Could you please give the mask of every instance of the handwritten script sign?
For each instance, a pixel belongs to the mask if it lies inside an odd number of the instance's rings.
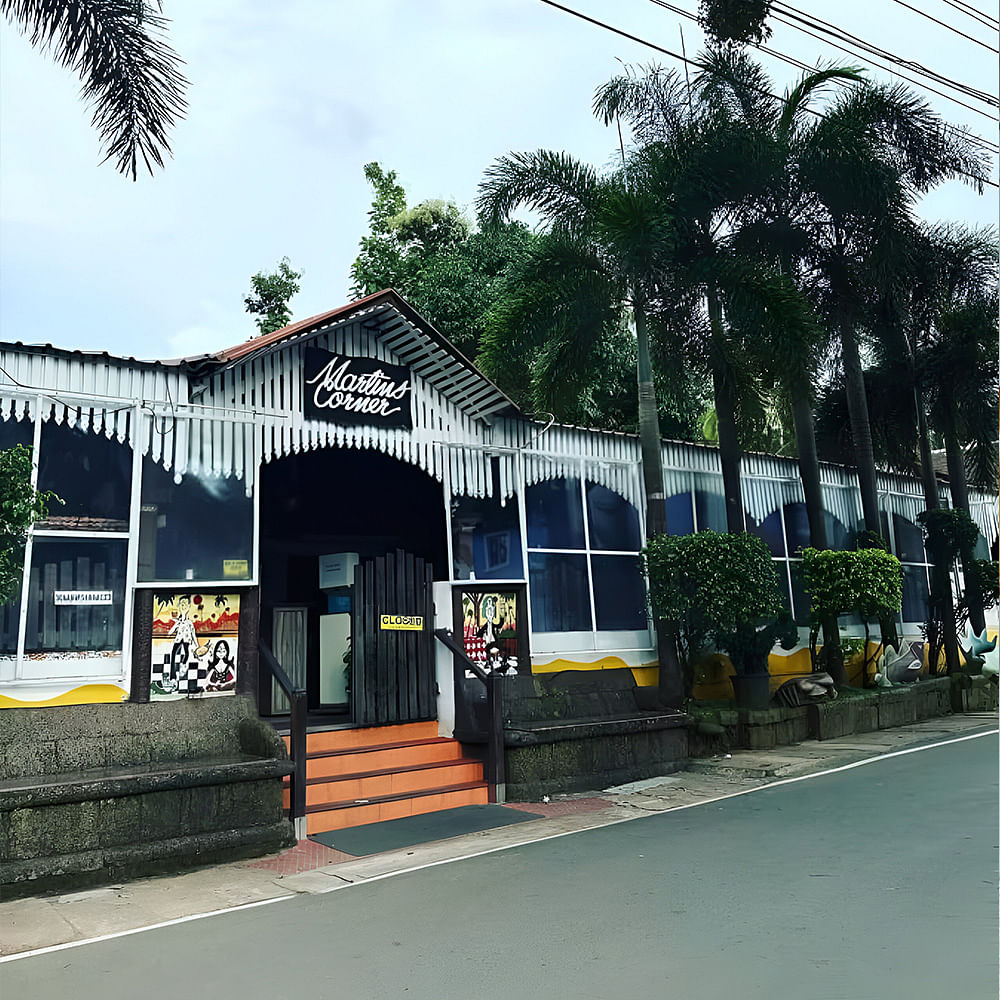
[[[408,368],[365,358],[356,358],[339,355],[317,348],[306,348],[304,352],[304,418],[348,425],[367,425],[411,428],[411,376]]]

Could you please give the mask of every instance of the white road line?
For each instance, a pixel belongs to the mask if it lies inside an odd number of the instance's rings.
[[[176,918],[141,927],[114,932],[85,939],[48,946],[17,954],[0,957],[0,964],[44,954],[51,953],[162,928],[219,915],[250,909],[293,898],[298,894],[293,893],[224,908]]]
[[[654,816],[679,811],[747,795],[854,769],[897,757],[998,734],[1000,730],[993,729],[983,732],[969,734],[924,745],[893,751],[873,757],[808,774],[788,778],[706,799],[636,816],[624,817],[579,830],[571,830],[425,863],[363,878],[356,882],[344,882],[311,895],[324,894],[449,864],[561,838]],[[0,956],[0,964],[65,950],[215,916],[236,912],[301,897],[304,893],[292,893],[285,895],[177,918],[141,927],[40,948],[8,956]]]

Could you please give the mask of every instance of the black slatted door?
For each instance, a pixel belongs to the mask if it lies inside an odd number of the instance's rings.
[[[356,566],[353,597],[351,706],[353,721],[360,726],[428,720],[436,717],[436,698],[433,635],[432,566],[421,559],[399,549],[385,556],[363,561]]]

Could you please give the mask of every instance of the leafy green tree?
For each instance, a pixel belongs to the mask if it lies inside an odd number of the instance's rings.
[[[31,525],[47,516],[48,504],[55,498],[54,494],[37,492],[31,485],[31,450],[23,445],[17,445],[10,449],[0,451],[0,604],[16,599],[21,588],[25,545]]]
[[[711,378],[728,526],[733,533],[744,530],[745,520],[740,479],[741,451],[738,428],[739,401],[752,399],[755,394],[754,376],[747,365],[745,348],[726,321],[726,291],[737,290],[750,271],[733,251],[730,235],[753,183],[755,156],[752,134],[728,113],[728,108],[707,101],[703,75],[689,86],[681,75],[652,65],[639,72],[630,69],[599,88],[594,100],[595,114],[608,125],[623,119],[630,125],[638,147],[632,158],[634,172],[643,178],[643,188],[659,216],[662,232],[655,261],[646,262],[655,266],[656,295],[649,300],[658,304],[683,303],[688,311],[684,349],[686,363],[703,368]]]
[[[525,258],[511,273],[507,289],[487,314],[485,332],[477,358],[477,364],[528,412],[549,413],[564,422],[635,432],[637,426],[637,394],[628,386],[637,366],[636,341],[616,283],[605,279],[598,260],[581,261],[574,249],[554,233],[541,234]],[[651,360],[660,428],[663,434],[679,440],[699,437],[698,421],[705,405],[702,382],[673,347],[658,315],[650,319]]]
[[[898,558],[881,548],[863,548],[856,551],[823,551],[809,546],[802,553],[805,586],[810,598],[810,651],[815,665],[817,660],[816,641],[820,628],[824,627],[829,618],[852,613],[861,618],[865,629],[864,661],[862,674],[863,682],[867,679],[868,668],[873,659],[869,657],[870,622],[879,622],[883,646],[894,638],[894,618],[900,612],[902,596],[902,569]],[[842,679],[838,683],[847,681],[841,664]]]
[[[759,44],[771,37],[771,30],[765,22],[770,10],[772,0],[699,0],[698,11],[698,22],[711,41],[718,45],[729,45],[738,46],[750,43]]]
[[[565,365],[556,367],[566,376],[581,369],[580,358],[588,359],[611,319],[627,309],[636,333],[639,431],[647,504],[647,529],[650,537],[666,530],[658,415],[650,355],[647,305],[655,258],[668,235],[654,195],[642,183],[642,178],[624,169],[603,175],[565,153],[541,151],[503,156],[488,169],[481,184],[478,205],[485,218],[493,225],[504,221],[521,205],[536,211],[549,223],[552,235],[547,261],[550,280],[574,291],[564,336],[555,344]],[[600,313],[587,319],[590,304],[600,306]]]
[[[966,464],[971,467],[974,478],[987,488],[996,488],[997,366],[997,247],[995,230],[945,225],[923,226],[914,233],[903,279],[882,293],[882,315],[887,317],[877,348],[902,370],[901,387],[909,393],[915,412],[916,441],[927,510],[934,511],[941,506],[931,452],[933,429],[944,438],[953,506],[969,515]],[[986,626],[975,572],[968,571],[963,602],[978,633]],[[957,637],[951,634],[952,611],[942,608],[934,612],[944,631],[945,654],[951,670],[957,669]],[[950,561],[934,568],[934,599],[950,604]],[[964,569],[972,570],[974,537],[959,552]]]
[[[351,268],[351,292],[358,297],[393,287],[469,356],[475,357],[484,338],[488,313],[508,290],[513,273],[533,245],[535,237],[520,223],[477,230],[454,203],[432,198],[407,208],[406,195],[394,171],[386,171],[376,162],[365,166],[365,176],[373,187],[374,197],[369,213],[369,232],[361,239],[359,253]]]
[[[676,634],[688,696],[693,682],[693,659],[709,640],[729,655],[737,674],[767,673],[769,653],[778,639],[786,649],[797,642],[797,631],[787,612],[783,609],[777,574],[770,553],[762,540],[748,533],[719,533],[707,530],[685,536],[662,535],[648,540],[645,555],[654,613],[669,621]]]
[[[375,161],[364,166],[365,177],[373,188],[375,196],[368,213],[369,232],[361,238],[359,255],[350,268],[351,294],[360,297],[394,286],[393,277],[398,274],[402,252],[392,226],[392,221],[406,209],[406,194],[402,186],[397,183],[397,173],[391,170],[387,172]]]
[[[287,326],[293,316],[288,302],[300,289],[299,283],[302,273],[292,269],[289,258],[283,257],[278,264],[277,270],[273,272],[258,272],[251,277],[252,293],[245,297],[245,311],[258,316],[255,320],[261,334],[266,334]]]
[[[119,172],[136,180],[139,160],[151,174],[170,152],[168,132],[184,116],[186,80],[179,70],[181,59],[163,38],[167,23],[159,8],[141,0],[0,0],[4,17],[27,35],[32,46],[51,53],[56,62],[74,71],[83,81],[81,96],[94,106],[92,122],[102,140],[106,159],[114,159]]]

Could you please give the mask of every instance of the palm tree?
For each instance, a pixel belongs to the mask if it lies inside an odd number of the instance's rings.
[[[908,289],[912,313],[902,344],[912,375],[923,480],[928,510],[940,504],[931,458],[930,425],[943,436],[953,506],[970,514],[966,467],[967,459],[978,482],[994,489],[996,481],[997,371],[997,243],[995,230],[948,225],[923,226],[915,243],[918,251],[913,260],[914,279]],[[973,551],[967,548],[961,552],[970,622],[978,634],[986,627],[977,575],[972,570]],[[946,616],[945,651],[948,660],[950,607]],[[952,649],[949,669],[957,665],[957,653]],[[938,568],[942,576],[948,568]]]
[[[724,102],[715,102],[708,86],[712,76],[703,74],[690,84],[678,73],[651,66],[637,73],[630,68],[598,89],[594,102],[595,114],[607,124],[624,120],[629,124],[638,147],[632,162],[646,176],[645,187],[656,192],[671,223],[671,240],[665,244],[656,278],[661,299],[701,303],[701,322],[690,324],[687,346],[688,361],[705,364],[711,378],[728,529],[731,533],[746,530],[740,478],[741,456],[739,425],[741,403],[755,404],[759,388],[746,343],[728,320],[728,312],[754,271],[736,251],[733,238],[749,199],[759,183],[759,138],[745,120]],[[743,296],[742,302],[759,304],[759,299]]]
[[[989,167],[962,132],[947,128],[926,104],[899,86],[863,85],[846,90],[816,121],[800,123],[794,167],[798,182],[810,200],[812,219],[806,229],[810,248],[805,260],[820,279],[822,314],[838,337],[866,531],[881,533],[871,432],[859,344],[872,291],[892,284],[898,276],[899,262],[913,230],[913,208],[918,197],[943,180],[959,177],[980,189]]]
[[[770,373],[791,414],[812,547],[822,549],[829,547],[816,441],[814,411],[818,370],[825,359],[828,338],[811,302],[813,273],[806,260],[811,247],[809,229],[815,224],[816,208],[812,192],[802,186],[797,161],[812,99],[831,82],[858,83],[859,73],[851,68],[830,67],[805,74],[796,86],[779,97],[774,94],[769,80],[748,56],[730,51],[708,54],[704,76],[698,79],[705,101],[726,107],[757,136],[758,187],[746,205],[734,243],[755,265],[739,284],[741,294],[732,296],[731,313],[746,300],[742,312],[750,318],[760,371]],[[823,623],[825,665],[839,685],[847,684],[836,616]]]
[[[106,159],[115,159],[118,172],[136,179],[139,159],[149,172],[163,164],[163,156],[170,153],[168,133],[187,108],[184,93],[187,82],[178,68],[182,60],[163,38],[167,22],[152,5],[141,0],[0,0],[0,7],[8,21],[20,28],[34,47],[51,52],[58,63],[75,71],[83,82],[81,96],[95,105],[92,122],[103,142]]]
[[[539,151],[502,156],[487,170],[477,198],[478,211],[487,225],[503,223],[518,206],[536,210],[549,225],[554,253],[551,260],[553,280],[565,280],[568,274],[588,296],[596,289],[619,309],[627,309],[635,330],[636,344],[639,433],[647,513],[646,528],[647,538],[667,531],[657,400],[650,357],[648,305],[655,292],[650,278],[671,234],[657,197],[643,182],[641,173],[624,167],[604,175],[564,153]],[[659,628],[660,694],[665,703],[678,705],[684,693],[674,644]],[[582,330],[592,338],[604,327],[601,323],[585,325]]]

